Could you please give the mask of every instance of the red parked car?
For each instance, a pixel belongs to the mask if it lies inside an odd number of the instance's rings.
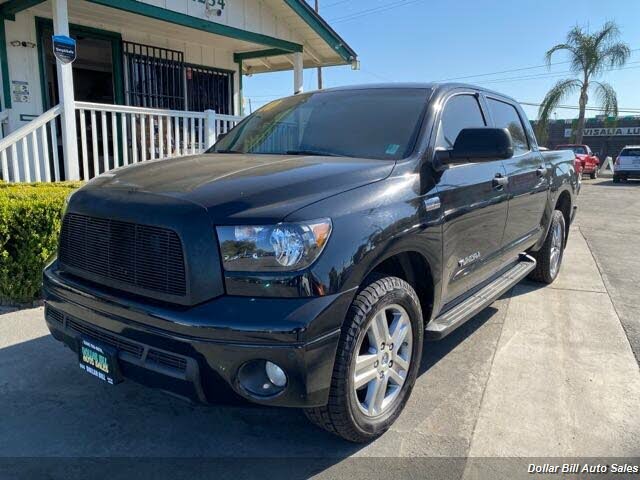
[[[578,144],[565,144],[556,146],[555,150],[572,150],[576,156],[576,170],[580,171],[583,174],[588,174],[591,179],[596,179],[598,176],[600,161],[598,157],[594,155],[588,145]],[[578,170],[578,165],[580,165],[580,169]]]

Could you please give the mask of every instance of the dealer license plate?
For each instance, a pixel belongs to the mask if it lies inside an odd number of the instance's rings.
[[[94,340],[89,338],[80,338],[79,359],[79,365],[81,369],[99,379],[109,384],[114,385],[121,382],[122,378],[118,369],[117,350]]]

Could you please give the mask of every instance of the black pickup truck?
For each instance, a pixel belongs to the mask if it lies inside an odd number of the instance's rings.
[[[81,369],[113,385],[125,378],[196,401],[209,403],[240,398],[264,405],[301,407],[314,423],[353,442],[366,442],[385,432],[403,410],[418,375],[424,339],[442,339],[526,277],[546,283],[554,282],[560,268],[579,189],[572,151],[541,152],[525,114],[514,100],[491,91],[460,84],[396,84],[331,89],[276,100],[246,118],[205,154],[128,166],[96,177],[67,200],[57,258],[44,269],[45,318],[52,335],[77,353]]]

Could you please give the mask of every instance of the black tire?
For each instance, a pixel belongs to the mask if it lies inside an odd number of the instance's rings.
[[[620,177],[614,175],[613,178],[613,183],[620,183]]]
[[[597,179],[598,177],[598,172],[597,168],[590,174],[590,178],[593,179]]]
[[[418,373],[422,353],[424,324],[419,300],[413,288],[405,281],[395,277],[377,277],[372,279],[360,291],[351,305],[344,323],[336,355],[328,402],[324,407],[305,409],[306,416],[316,425],[351,442],[362,443],[371,441],[383,434],[394,422],[402,411],[410,395]],[[412,352],[404,383],[398,395],[385,411],[376,417],[368,417],[360,409],[354,388],[353,371],[354,356],[358,354],[362,338],[366,333],[376,313],[388,305],[399,305],[404,308],[408,315],[412,331]]]
[[[566,224],[564,216],[560,210],[554,210],[552,217],[551,224],[543,245],[541,249],[530,254],[536,259],[537,263],[536,267],[529,275],[529,279],[539,282],[550,284],[556,279],[561,268],[565,245],[566,245]],[[561,230],[561,242],[558,263],[554,270],[553,266],[552,256],[553,242],[553,236],[554,230],[559,227]]]

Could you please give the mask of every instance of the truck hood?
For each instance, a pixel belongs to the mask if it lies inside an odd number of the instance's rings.
[[[396,163],[392,161],[333,157],[304,156],[222,154],[204,154],[195,156],[145,162],[106,173],[89,182],[83,189],[99,194],[95,189],[115,189],[166,196],[195,203],[207,209],[214,223],[219,224],[239,222],[276,222],[302,207],[339,193],[384,179],[390,174]]]

